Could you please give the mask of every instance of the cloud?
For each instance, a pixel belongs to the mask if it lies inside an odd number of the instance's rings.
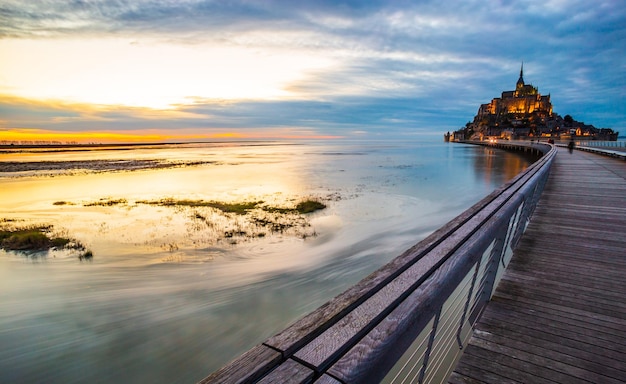
[[[26,41],[44,42],[52,46],[63,41],[88,41],[95,46],[117,39],[143,52],[162,52],[162,58],[135,60],[144,69],[135,76],[122,77],[124,65],[120,64],[117,89],[140,79],[145,83],[168,84],[169,89],[156,87],[151,93],[180,94],[168,111],[120,106],[123,94],[112,90],[109,108],[73,108],[80,103],[51,106],[28,102],[17,105],[2,99],[3,126],[25,125],[79,130],[97,127],[122,130],[155,127],[159,129],[215,129],[223,127],[250,131],[254,129],[311,129],[324,134],[358,132],[388,132],[399,135],[422,131],[455,129],[473,117],[479,105],[514,87],[521,61],[525,62],[525,79],[550,95],[557,111],[598,126],[609,126],[626,131],[626,27],[626,7],[615,1],[550,0],[452,1],[270,1],[157,1],[153,0],[83,1],[4,1],[0,5],[0,42],[26,46]],[[252,69],[239,68],[240,80],[251,74],[263,79],[270,76],[253,72],[265,62],[277,67],[289,57],[322,64],[303,68],[285,81],[275,83],[279,91],[271,97],[250,96],[219,103],[210,91],[216,84],[208,74],[219,73],[207,63],[216,62],[228,50],[247,53],[239,61]],[[9,79],[0,74],[0,91],[16,96]],[[60,98],[64,87],[54,83],[50,98]],[[183,78],[194,64],[199,69],[187,78]],[[197,56],[183,56],[187,50],[196,50]],[[82,67],[99,68],[95,62]],[[130,53],[126,62],[136,59]],[[35,98],[24,94],[23,100]]]
[[[362,137],[366,131],[371,135],[383,134],[387,137],[397,137],[425,131],[455,129],[458,124],[448,125],[441,121],[441,115],[456,116],[457,121],[464,122],[467,118],[460,107],[452,105],[448,106],[415,108],[414,101],[406,98],[343,97],[329,101],[302,100],[242,101],[196,100],[194,104],[181,105],[171,110],[116,106],[100,106],[54,102],[35,102],[25,99],[0,97],[0,113],[8,119],[0,122],[0,128],[11,129],[35,128],[63,132],[100,131],[135,132],[168,132],[172,135],[188,135],[205,133],[236,132],[245,137],[308,137],[319,136]]]

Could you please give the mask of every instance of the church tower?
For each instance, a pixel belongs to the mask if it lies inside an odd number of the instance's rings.
[[[520,76],[516,84],[516,90],[519,91],[523,88],[525,84],[523,78],[523,63],[522,61],[520,72]]]

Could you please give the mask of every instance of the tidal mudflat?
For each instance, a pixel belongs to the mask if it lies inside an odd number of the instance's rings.
[[[338,142],[292,143],[275,142],[194,144],[74,150],[8,150],[0,152],[0,224],[4,229],[33,228],[54,238],[83,246],[83,252],[57,244],[26,252],[6,247],[0,253],[0,382],[79,382],[93,380],[107,382],[195,382],[239,354],[267,338],[390,260],[528,166],[528,162],[517,155],[479,147],[433,142]],[[79,258],[88,249],[91,258]]]

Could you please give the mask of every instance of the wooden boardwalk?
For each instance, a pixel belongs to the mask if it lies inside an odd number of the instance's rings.
[[[560,148],[545,189],[531,221],[496,292],[475,329],[469,345],[448,382],[457,383],[626,383],[626,161],[578,151],[571,154],[566,149]]]

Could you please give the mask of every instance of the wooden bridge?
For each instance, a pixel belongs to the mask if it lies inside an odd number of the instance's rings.
[[[626,162],[575,151],[571,155],[564,149],[560,149],[545,189],[527,230],[516,249],[513,258],[493,296],[477,325],[461,360],[450,379],[450,383],[626,383]]]
[[[549,145],[504,143],[488,145],[543,154],[541,158],[525,171],[428,237],[356,285],[283,331],[255,347],[201,382],[206,383],[440,383],[448,380],[452,383],[604,383],[625,382],[626,372],[626,162],[579,151],[569,152]]]

